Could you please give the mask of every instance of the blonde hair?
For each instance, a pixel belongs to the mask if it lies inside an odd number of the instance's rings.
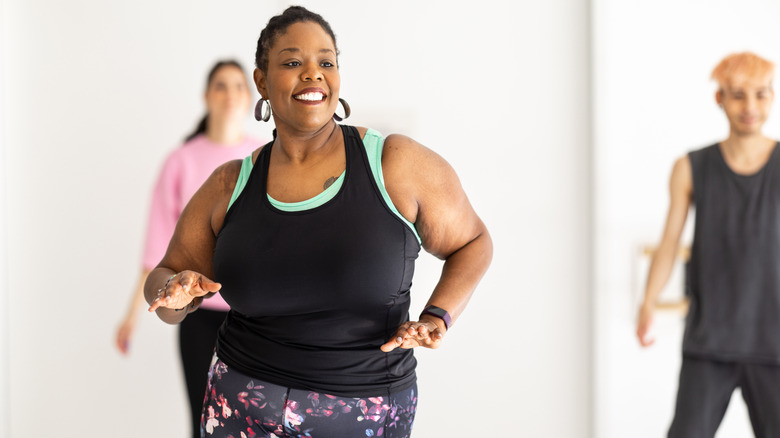
[[[774,76],[774,64],[771,62],[751,52],[742,52],[729,55],[722,60],[712,71],[711,78],[716,81],[721,89],[737,77],[741,76],[750,78],[761,79],[767,78],[771,81]]]

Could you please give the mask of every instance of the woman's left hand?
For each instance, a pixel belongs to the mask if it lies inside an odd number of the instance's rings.
[[[430,320],[423,320],[419,321],[409,321],[401,325],[392,339],[380,347],[383,352],[389,352],[399,347],[405,349],[415,348],[420,346],[435,349],[441,345],[444,334],[444,331],[435,323]]]

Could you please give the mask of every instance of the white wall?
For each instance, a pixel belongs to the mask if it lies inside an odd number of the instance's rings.
[[[176,352],[175,330],[150,315],[142,320],[131,358],[122,358],[113,348],[113,337],[138,273],[142,238],[151,187],[162,158],[192,128],[203,110],[201,98],[205,73],[214,59],[233,55],[250,67],[257,35],[269,18],[283,9],[283,2],[137,1],[133,2],[5,0],[3,93],[4,173],[7,178],[7,311],[0,314],[11,331],[6,353],[10,377],[8,430],[14,438],[45,436],[186,436],[184,394]],[[509,3],[493,0],[463,3],[399,1],[391,2],[306,2],[332,23],[341,48],[342,96],[352,104],[352,122],[410,135],[439,152],[456,168],[472,201],[490,229],[496,245],[493,266],[442,349],[418,352],[421,398],[415,436],[500,436],[588,437],[590,429],[590,224],[589,4],[574,0]],[[440,263],[426,255],[418,264],[413,312],[418,312],[438,275]],[[249,131],[267,137],[270,128],[248,121]]]
[[[8,353],[8,306],[6,259],[7,250],[6,245],[7,238],[6,215],[6,172],[1,172],[0,177],[0,317],[0,438],[8,435],[10,421],[9,408],[9,378]],[[0,0],[0,20],[2,24],[0,32],[0,169],[6,169],[5,152],[5,91],[4,83],[5,69],[5,43],[7,39],[5,32],[7,28],[5,17],[5,1]]]
[[[639,258],[639,248],[645,244],[658,244],[668,207],[668,181],[674,160],[690,151],[713,143],[728,136],[728,124],[714,102],[715,85],[708,79],[712,69],[726,54],[749,49],[780,63],[780,33],[776,21],[780,14],[780,3],[773,1],[733,1],[663,0],[652,2],[629,2],[618,0],[594,0],[593,5],[594,96],[595,256],[595,393],[595,437],[664,437],[673,413],[681,355],[682,315],[670,313],[658,315],[656,346],[642,351],[634,336],[637,310],[645,278],[646,261]],[[752,437],[744,403],[736,394],[717,437]],[[780,117],[773,115],[766,126],[767,134],[776,138],[780,135]],[[677,278],[664,294],[673,295],[681,291]],[[690,225],[684,238],[688,244],[692,236]]]

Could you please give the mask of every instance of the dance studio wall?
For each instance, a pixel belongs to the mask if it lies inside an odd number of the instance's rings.
[[[0,437],[186,436],[185,394],[176,351],[176,330],[150,315],[142,317],[130,357],[121,357],[112,343],[137,278],[150,192],[162,160],[195,124],[203,111],[203,82],[209,66],[218,58],[234,57],[251,67],[257,35],[268,19],[288,5],[284,2],[183,0],[118,2],[93,0],[2,0],[3,179],[7,198],[2,211],[3,252],[7,255],[0,323],[8,337],[2,344],[2,371],[7,379],[0,411]],[[491,230],[495,245],[494,263],[468,308],[438,351],[418,351],[421,396],[415,436],[506,436],[587,437],[590,429],[590,222],[589,3],[572,0],[537,2],[403,0],[392,2],[339,1],[302,3],[323,14],[337,32],[341,51],[342,95],[352,105],[351,123],[409,135],[437,151],[454,166],[473,204]],[[441,262],[421,255],[414,286],[412,316],[417,316],[438,276]],[[268,139],[271,127],[247,119],[247,130]]]
[[[667,213],[669,178],[674,161],[691,150],[711,144],[728,136],[728,123],[714,101],[715,84],[708,79],[712,69],[726,54],[749,49],[780,63],[780,30],[775,23],[780,14],[780,3],[773,1],[682,1],[628,2],[620,0],[593,0],[594,134],[595,289],[594,338],[594,436],[601,438],[653,438],[665,435],[673,414],[679,372],[683,315],[678,312],[660,312],[656,322],[656,346],[641,350],[635,338],[636,315],[650,258],[643,255],[643,247],[658,244]],[[752,436],[744,403],[735,393],[717,438]],[[673,301],[681,296],[682,280],[680,264],[663,297]],[[767,135],[780,137],[780,116],[775,109],[766,126]],[[692,236],[690,225],[684,234],[683,244],[690,244]]]

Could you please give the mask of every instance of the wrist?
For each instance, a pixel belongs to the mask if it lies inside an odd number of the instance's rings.
[[[420,321],[425,317],[429,317],[436,320],[440,321],[444,327],[445,331],[451,327],[452,323],[451,317],[447,311],[443,309],[436,306],[431,305],[427,305],[423,310],[420,315]],[[441,326],[438,322],[436,326]]]
[[[191,313],[197,309],[201,303],[203,299],[203,297],[194,297],[187,305],[181,308],[177,309],[172,309],[177,312],[181,312],[184,311],[186,315],[187,314]]]
[[[428,315],[421,315],[419,318],[419,322],[424,323],[429,323],[434,325],[438,329],[440,333],[445,334],[447,330],[446,326],[441,319],[434,316]]]

